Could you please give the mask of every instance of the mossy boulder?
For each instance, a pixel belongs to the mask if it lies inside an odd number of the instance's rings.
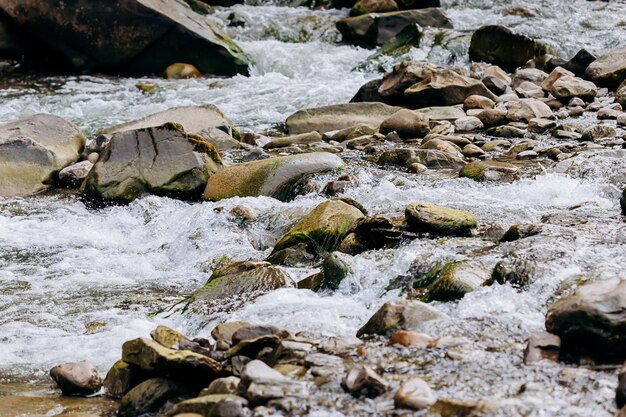
[[[138,366],[127,363],[119,359],[108,371],[104,380],[103,385],[107,396],[114,398],[121,398],[135,386],[142,382],[150,377],[150,372],[143,371]]]
[[[244,261],[234,263],[222,268],[216,269],[203,287],[198,290],[191,296],[190,303],[213,303],[225,300],[240,298],[250,299],[267,292],[279,288],[296,286],[289,273],[267,262],[257,261]]]
[[[216,201],[237,196],[243,197],[250,196],[270,196],[285,201],[293,198],[295,185],[306,176],[337,169],[343,166],[343,162],[338,156],[324,152],[309,153],[265,159],[239,164],[231,165],[210,178],[206,185],[203,196],[205,200]]]
[[[472,36],[469,51],[470,59],[474,61],[482,61],[499,66],[506,70],[511,72],[525,64],[529,60],[543,57],[547,51],[546,46],[524,35],[514,33],[506,27],[494,25],[484,26],[475,31]]]
[[[471,212],[453,209],[429,204],[419,203],[413,203],[406,207],[405,214],[407,224],[410,230],[419,233],[430,233],[436,235],[463,236],[471,235],[472,230],[477,227],[477,222],[476,218]]]
[[[561,355],[565,360],[584,361],[589,358],[597,363],[623,363],[626,359],[626,297],[626,278],[610,278],[589,283],[582,286],[573,293],[560,299],[549,308],[545,322],[547,331],[561,337]]]
[[[519,174],[519,168],[512,164],[504,162],[490,161],[477,161],[466,164],[458,175],[462,178],[469,178],[478,181],[494,181],[511,182],[517,178]]]
[[[73,124],[57,116],[42,114],[38,114],[20,120],[0,125],[0,196],[20,196],[32,194],[44,190],[54,183],[59,172],[77,160],[85,145],[85,138],[79,129]]]
[[[466,294],[480,288],[490,277],[489,271],[476,264],[468,262],[449,262],[437,268],[434,281],[426,288],[426,293],[422,298],[423,301],[450,301],[460,299]]]
[[[358,330],[357,337],[374,334],[383,335],[387,336],[397,330],[419,330],[424,323],[435,320],[443,320],[448,319],[448,316],[431,306],[416,300],[404,300],[400,299],[387,302]]]
[[[317,206],[279,239],[274,248],[273,253],[277,252],[301,243],[306,244],[309,252],[318,255],[333,251],[343,239],[365,215],[360,209],[339,199],[331,199]]]
[[[84,199],[98,203],[128,203],[136,199],[150,194],[185,199],[199,199],[210,176],[222,169],[222,163],[218,152],[215,147],[198,136],[187,134],[180,125],[168,123],[158,127],[115,133],[103,150],[98,160],[86,178],[81,188],[81,194]]]

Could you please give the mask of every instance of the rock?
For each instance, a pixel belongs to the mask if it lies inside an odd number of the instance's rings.
[[[320,133],[313,131],[315,132],[304,133],[290,136],[275,138],[263,146],[264,149],[272,149],[286,147],[294,145],[303,144],[310,144],[322,141],[322,136]]]
[[[336,27],[342,35],[344,41],[358,45],[372,47],[378,45],[382,45],[402,31],[406,27],[410,25],[417,24],[421,26],[428,26],[446,28],[452,28],[452,24],[445,14],[438,8],[428,8],[426,9],[401,11],[384,13],[372,13],[360,16],[341,19],[336,22]]]
[[[493,100],[487,97],[482,96],[478,95],[472,95],[467,97],[463,103],[463,107],[465,110],[474,109],[491,109],[495,107],[495,104]]]
[[[85,137],[75,125],[56,116],[44,114],[37,114],[16,121],[0,125],[0,195],[5,197],[29,195],[46,189],[54,182],[59,171],[72,164],[77,160],[85,145]]]
[[[619,373],[618,380],[618,386],[616,389],[616,404],[618,407],[623,409],[622,411],[626,410],[626,363],[622,367]]]
[[[557,123],[553,120],[541,118],[533,118],[528,121],[528,130],[531,132],[535,132],[542,133],[548,131],[557,127]]]
[[[465,164],[464,160],[458,156],[440,150],[401,148],[384,151],[376,162],[380,165],[394,165],[408,168],[410,166],[415,163],[421,164],[433,169],[461,169]]]
[[[525,130],[510,125],[501,126],[493,127],[484,132],[488,135],[501,138],[522,138],[525,134]]]
[[[133,417],[141,415],[145,413],[156,412],[169,400],[184,395],[189,395],[189,392],[177,382],[163,378],[153,378],[141,383],[129,391],[121,400],[117,415],[120,417]]]
[[[468,132],[480,130],[484,128],[482,121],[478,118],[474,116],[468,116],[466,117],[459,118],[454,121],[455,130],[459,132]]]
[[[574,73],[565,69],[561,67],[556,67],[542,83],[541,86],[544,90],[550,92],[555,82],[560,78],[564,76],[568,76],[575,77]]]
[[[534,99],[522,99],[518,101],[510,103],[506,106],[507,110],[507,118],[512,121],[519,121],[528,122],[534,118],[544,118],[548,119],[554,117],[551,109],[542,101]]]
[[[389,385],[383,380],[383,378],[367,366],[359,365],[350,369],[344,379],[342,385],[346,390],[355,396],[365,396],[371,398],[377,397],[385,393]]]
[[[597,87],[592,83],[579,78],[565,75],[559,78],[555,81],[550,91],[555,97],[563,101],[567,101],[574,97],[578,97],[582,98],[591,99],[597,95]]]
[[[375,79],[368,82],[362,86],[360,88],[355,95],[350,101],[350,103],[363,102],[382,102],[383,100],[382,96],[378,92],[379,88],[383,81],[379,79]]]
[[[169,348],[177,348],[180,342],[184,340],[189,340],[189,339],[177,331],[169,328],[165,326],[160,325],[150,333],[151,338],[163,346]]]
[[[219,343],[225,343],[230,346],[232,343],[232,335],[240,329],[245,327],[252,326],[252,324],[244,321],[232,321],[234,322],[221,323],[217,325],[213,328],[211,332],[211,336]]]
[[[424,301],[450,301],[462,298],[468,293],[480,288],[489,278],[489,272],[478,265],[470,262],[448,262],[441,268],[437,268],[436,279],[428,286],[426,295],[421,299]]]
[[[458,176],[472,179],[476,181],[496,181],[511,182],[517,178],[520,169],[511,164],[493,161],[477,161],[467,164],[460,172]]]
[[[436,398],[426,382],[420,378],[415,377],[406,380],[401,383],[399,388],[394,397],[394,403],[396,408],[407,408],[415,410],[419,410],[426,409],[436,402]]]
[[[595,125],[587,128],[582,132],[581,141],[594,141],[598,139],[615,137],[617,133],[615,129],[608,125]]]
[[[473,144],[468,144],[463,147],[462,152],[464,156],[469,157],[481,157],[479,156],[485,155],[485,153],[482,149],[477,146]]]
[[[240,378],[233,376],[228,376],[230,377],[219,378],[211,382],[208,387],[204,389],[200,392],[199,397],[208,395],[223,394],[236,394],[238,386],[240,382]]]
[[[165,415],[167,417],[180,417],[189,413],[196,415],[211,417],[247,417],[251,415],[251,411],[247,407],[249,401],[236,395],[228,394],[213,394],[211,395],[206,395],[182,401],[173,406]]]
[[[429,117],[421,113],[406,109],[402,109],[392,115],[383,121],[379,129],[381,134],[385,135],[394,131],[403,139],[421,138],[428,134],[429,130]]]
[[[512,286],[518,288],[526,288],[531,281],[534,273],[533,265],[529,262],[523,259],[519,258],[513,254],[510,254],[506,257],[497,263],[494,268],[490,278],[484,285],[491,285],[496,282],[500,284],[508,283]]]
[[[516,89],[525,82],[530,82],[538,86],[542,84],[544,80],[548,78],[549,74],[541,70],[534,68],[525,68],[521,69],[518,69],[513,76],[511,87]]]
[[[298,397],[305,397],[309,391],[304,383],[291,380],[259,360],[254,360],[246,364],[241,376],[241,381],[238,388],[239,393],[251,402],[256,404],[266,402],[270,400],[282,398],[287,396]]]
[[[506,120],[508,113],[506,110],[496,109],[486,109],[477,114],[477,118],[481,121],[484,126],[488,128],[504,124]]]
[[[477,224],[476,218],[472,213],[429,204],[419,203],[413,203],[406,207],[405,212],[406,220],[409,228],[413,231],[419,233],[430,233],[435,235],[470,236],[472,229],[476,228]]]
[[[102,386],[102,381],[95,367],[86,361],[62,364],[54,367],[50,370],[50,375],[61,390],[64,395],[90,395],[99,391]]]
[[[617,89],[615,95],[615,101],[620,104],[622,108],[626,109],[626,79]]]
[[[452,106],[434,106],[430,107],[421,108],[415,111],[423,114],[431,119],[431,121],[449,121],[453,122],[460,118],[467,116],[461,108]]]
[[[268,325],[250,325],[241,328],[234,332],[232,336],[232,344],[238,344],[244,341],[257,339],[264,336],[275,336],[280,339],[284,339],[290,336],[289,332],[285,330],[274,326]]]
[[[585,71],[585,78],[593,81],[596,85],[613,89],[620,85],[626,78],[626,47],[618,49],[601,56],[589,65]]]
[[[397,330],[416,330],[424,323],[430,321],[448,319],[448,316],[434,308],[422,302],[415,300],[406,300],[400,299],[385,303],[357,332],[357,337],[370,334],[387,335]]]
[[[87,160],[85,160],[69,166],[63,169],[59,173],[59,183],[63,186],[70,188],[74,188],[79,187],[82,182],[86,177],[94,164]]]
[[[613,278],[598,281],[583,285],[572,294],[562,298],[550,307],[546,316],[546,328],[548,332],[558,335],[561,339],[561,352],[564,359],[573,360],[583,360],[588,358],[600,363],[616,363],[626,361],[626,351],[624,347],[626,343],[626,278]]]
[[[250,299],[274,289],[295,286],[295,282],[287,272],[266,262],[256,261],[244,261],[234,263],[222,268],[216,269],[203,287],[195,291],[191,298],[191,303],[203,302],[209,304],[219,300],[225,302],[238,296]]]
[[[524,363],[528,365],[536,363],[545,360],[557,362],[559,358],[559,353],[561,342],[559,337],[550,333],[542,331],[540,331],[531,335],[527,342],[527,346],[524,352]]]
[[[583,78],[588,67],[592,62],[596,61],[596,57],[586,50],[581,48],[574,57],[562,65],[563,68],[570,71],[574,73],[575,76]]]
[[[298,288],[306,288],[315,291],[329,289],[334,291],[338,289],[340,284],[346,277],[350,271],[350,266],[342,258],[341,252],[333,252],[327,256],[322,265],[322,271],[314,276],[310,277],[310,285],[304,286],[308,284],[302,281],[298,282]]]
[[[170,79],[179,79],[198,78],[203,76],[198,69],[194,66],[190,64],[182,63],[175,63],[168,66],[165,70],[165,78]]]
[[[385,74],[378,90],[383,102],[394,104],[402,103],[404,99],[404,91],[413,85],[425,79],[431,73],[437,69],[433,64],[427,62],[403,61],[394,66],[392,71]]]
[[[419,48],[424,32],[420,25],[416,24],[404,26],[404,28],[388,40],[375,52],[367,58],[366,62],[370,62],[384,56],[393,57],[400,56],[409,52],[413,48]]]
[[[166,3],[156,0],[116,0],[110,3],[93,2],[78,0],[61,8],[54,0],[5,0],[0,6],[3,12],[25,31],[62,55],[80,72],[91,72],[126,73],[138,75],[160,73],[173,62],[185,62],[193,65],[205,74],[233,75],[239,73],[248,74],[249,59],[237,45],[210,19],[197,13],[184,0],[171,0]]]
[[[429,346],[433,341],[431,337],[425,334],[413,331],[399,330],[392,334],[389,340],[389,345],[397,345],[417,347],[421,348],[425,348]]]
[[[332,105],[309,109],[300,110],[288,117],[285,123],[287,129],[290,134],[297,134],[315,131],[323,133],[349,128],[359,125],[378,126],[388,117],[397,112],[400,108],[387,105],[383,103],[350,103],[346,104]]]
[[[483,61],[497,65],[509,71],[513,71],[517,68],[522,66],[529,60],[541,57],[546,54],[546,49],[544,45],[526,36],[514,33],[505,27],[492,25],[493,26],[484,26],[473,33],[469,50],[470,59],[474,61]]]
[[[285,201],[294,197],[294,188],[298,182],[307,176],[340,168],[344,165],[340,158],[335,155],[324,152],[313,152],[315,153],[302,154],[272,158],[232,165],[222,170],[209,178],[203,196],[205,200],[216,201],[237,196],[241,197],[252,196],[270,196]]]
[[[139,367],[127,363],[119,359],[109,370],[103,382],[103,385],[107,396],[114,398],[121,398],[135,386],[144,380],[146,375]]]
[[[395,0],[358,0],[354,5],[350,11],[350,16],[358,16],[370,13],[381,13],[395,11],[399,10]]]
[[[128,203],[136,199],[150,194],[187,199],[196,199],[200,197],[209,177],[222,168],[222,163],[216,148],[198,136],[188,134],[183,131],[181,126],[169,123],[158,127],[115,133],[81,186],[81,194],[86,200],[96,202]]]
[[[222,367],[220,363],[204,355],[186,350],[176,350],[167,348],[152,340],[145,338],[137,338],[124,343],[122,347],[122,361],[134,365],[147,372],[154,372],[160,375],[168,375],[175,379],[179,379],[188,384],[205,386],[222,372]]]
[[[406,89],[404,93],[405,101],[409,104],[417,108],[429,106],[446,106],[458,104],[462,104],[467,97],[474,95],[479,95],[496,100],[496,97],[478,80],[462,76],[455,72],[450,70],[442,70],[431,73],[423,80]]]

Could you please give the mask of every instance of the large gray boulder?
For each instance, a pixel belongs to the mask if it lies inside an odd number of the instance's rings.
[[[150,194],[187,199],[199,199],[210,176],[222,168],[221,160],[215,147],[198,136],[186,134],[179,125],[169,123],[162,126],[123,132],[114,134],[85,180],[81,188],[82,196],[87,200],[96,202],[127,203],[137,198]]]
[[[290,134],[296,134],[314,131],[322,133],[344,129],[359,125],[365,125],[373,127],[378,127],[385,119],[402,108],[387,105],[383,103],[373,102],[362,102],[360,103],[353,103],[332,105],[300,110],[289,116],[286,120],[286,127]]]
[[[323,152],[310,153],[271,158],[239,164],[229,166],[210,178],[206,185],[203,198],[207,200],[216,201],[237,196],[241,197],[254,196],[268,196],[287,201],[293,197],[293,188],[301,180],[309,175],[334,170],[343,166],[342,160],[334,154]]]
[[[550,307],[546,316],[546,330],[561,337],[561,353],[564,358],[577,361],[591,359],[599,363],[619,363],[626,360],[626,297],[626,278],[613,278],[594,282],[582,286],[571,295],[563,297]]]
[[[30,194],[44,190],[54,182],[59,171],[73,163],[77,160],[85,145],[85,137],[75,125],[59,117],[45,114],[38,114],[10,123],[0,125],[0,196],[17,196]]]
[[[22,30],[66,58],[78,71],[141,74],[162,73],[169,64],[183,62],[196,66],[202,73],[228,75],[248,72],[249,59],[243,52],[210,18],[194,11],[186,0],[113,0],[101,1],[79,0],[3,0],[0,4],[0,9]]]

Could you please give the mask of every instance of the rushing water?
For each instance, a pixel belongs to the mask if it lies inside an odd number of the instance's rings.
[[[443,387],[441,392],[453,398],[504,397],[523,382],[536,383],[542,393],[531,398],[533,415],[609,415],[613,375],[596,373],[578,378],[559,375],[560,368],[534,371],[530,369],[506,373],[520,362],[521,343],[532,332],[542,328],[546,307],[575,277],[618,274],[626,271],[626,226],[618,216],[616,181],[612,177],[611,161],[598,160],[593,177],[546,172],[506,185],[480,184],[460,179],[413,175],[361,166],[349,168],[360,179],[358,187],[345,192],[373,213],[401,213],[407,202],[422,201],[473,210],[482,226],[546,222],[544,237],[531,244],[519,240],[496,247],[481,239],[415,240],[396,250],[374,251],[346,259],[353,270],[334,295],[285,288],[263,296],[229,316],[222,314],[214,320],[239,319],[276,324],[295,331],[306,330],[325,335],[352,335],[385,300],[397,297],[397,290],[385,291],[391,280],[406,273],[415,261],[472,260],[489,268],[510,252],[537,260],[536,281],[523,293],[506,285],[482,289],[457,302],[437,305],[454,319],[443,328],[432,328],[433,335],[463,335],[471,339],[476,353],[459,366],[467,375],[460,386]],[[236,198],[216,203],[188,203],[150,196],[126,206],[89,210],[71,194],[0,200],[0,395],[5,384],[17,379],[41,383],[50,367],[66,360],[89,359],[103,372],[119,357],[122,341],[148,333],[159,322],[205,337],[212,326],[200,326],[197,320],[177,314],[150,315],[172,305],[202,284],[217,264],[267,256],[277,236],[323,199],[311,193],[287,204],[268,198]],[[76,123],[90,136],[102,128],[175,106],[214,103],[240,128],[256,132],[276,128],[296,109],[348,101],[362,84],[381,75],[376,70],[402,58],[387,59],[353,72],[373,51],[338,44],[333,22],[348,11],[322,11],[267,5],[218,10],[214,16],[226,24],[232,11],[248,22],[245,27],[227,29],[256,63],[249,77],[172,81],[157,79],[125,79],[93,76],[1,80],[0,122],[40,112],[55,113]],[[626,43],[624,1],[609,2],[447,0],[444,5],[456,28],[447,35],[448,44],[435,43],[435,31],[428,28],[422,48],[411,50],[408,57],[446,64],[464,64],[469,32],[484,23],[501,23],[544,40],[562,56],[569,57],[582,47],[600,51]],[[243,226],[228,212],[235,204],[250,207],[258,216],[259,221]],[[538,17],[504,16],[501,11],[515,5],[538,11]],[[134,87],[139,80],[157,83],[161,91],[148,95]],[[434,378],[452,371],[442,366],[431,370]],[[310,271],[292,270],[294,276],[306,276]],[[481,377],[495,378],[485,389]],[[483,353],[488,347],[502,353],[490,355]],[[592,394],[577,392],[586,384]]]

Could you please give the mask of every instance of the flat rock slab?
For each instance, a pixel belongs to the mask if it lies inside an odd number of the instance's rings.
[[[390,106],[382,103],[372,102],[367,102],[363,103],[352,103],[326,106],[315,108],[300,110],[288,117],[286,121],[286,127],[290,134],[295,134],[316,131],[322,133],[330,132],[361,125],[373,126],[378,127],[385,119],[401,109],[400,107]]]

